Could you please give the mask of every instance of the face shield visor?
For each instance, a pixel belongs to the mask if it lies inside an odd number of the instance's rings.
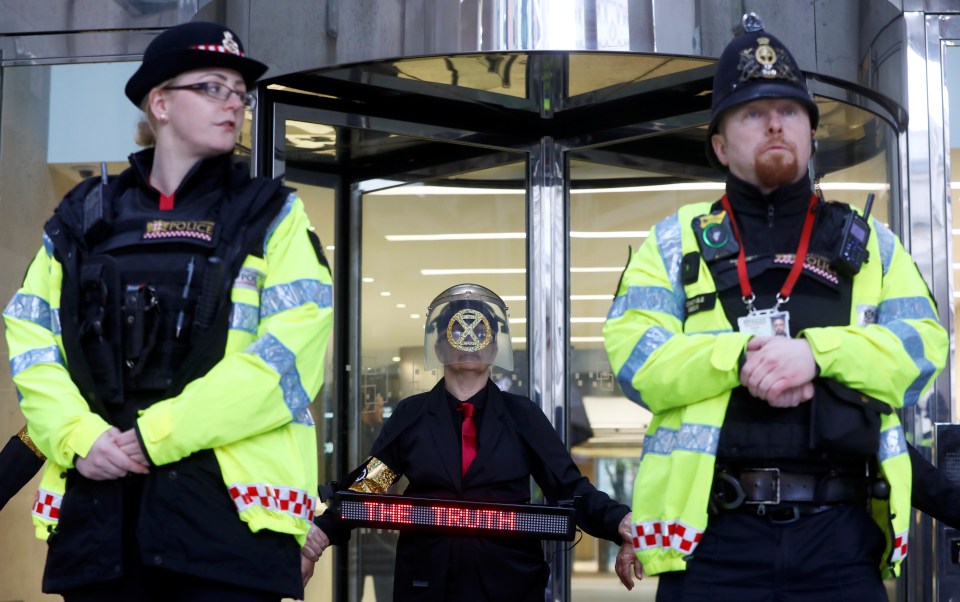
[[[473,284],[460,284],[443,291],[428,307],[426,319],[424,345],[424,363],[427,370],[451,364],[474,363],[498,366],[508,371],[513,370],[513,357],[507,309],[500,297],[485,287]]]

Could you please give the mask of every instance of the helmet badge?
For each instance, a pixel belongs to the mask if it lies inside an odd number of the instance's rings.
[[[784,59],[783,49],[777,49],[770,45],[770,38],[760,36],[757,40],[758,47],[754,48],[747,48],[741,51],[738,69],[740,73],[739,79],[741,83],[753,79],[776,79],[788,81],[794,83],[799,83],[799,79],[790,66],[789,61]]]

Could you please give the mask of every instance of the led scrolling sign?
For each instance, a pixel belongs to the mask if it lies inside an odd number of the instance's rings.
[[[340,490],[335,497],[335,502],[331,510],[340,514],[341,519],[351,526],[364,526],[395,530],[419,530],[461,535],[508,536],[573,541],[575,532],[574,507],[469,502],[359,493]]]

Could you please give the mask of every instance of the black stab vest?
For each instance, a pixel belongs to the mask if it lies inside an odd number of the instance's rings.
[[[161,211],[130,169],[111,179],[106,196],[114,219],[111,228],[96,240],[88,240],[81,227],[84,199],[99,179],[88,180],[69,193],[44,228],[64,271],[61,310],[62,333],[70,374],[93,410],[116,426],[128,428],[136,418],[136,411],[158,400],[177,395],[187,383],[203,375],[222,357],[229,327],[231,286],[248,254],[260,255],[268,229],[292,190],[283,186],[280,179],[249,178],[243,165],[201,165],[211,185],[184,195],[174,211]]]
[[[846,460],[811,453],[811,403],[803,403],[791,409],[771,408],[766,402],[754,398],[741,386],[733,390],[719,441],[717,456],[720,463],[777,463],[807,467],[823,464],[831,466]],[[745,240],[749,278],[757,298],[755,304],[758,310],[771,308],[793,265],[806,208],[810,201],[809,180],[801,179],[799,183],[780,191],[787,199],[770,199],[770,208],[765,212],[741,210],[742,205],[731,199],[735,215]],[[806,260],[808,268],[802,271],[788,302],[781,309],[790,312],[790,328],[792,337],[806,327],[849,325],[853,281],[835,272],[829,264],[836,252],[841,228],[849,208],[839,203],[821,203],[817,206],[813,231]],[[737,329],[738,318],[747,314],[747,308],[742,299],[735,257],[708,263],[717,288],[718,298],[730,323]],[[713,209],[722,210],[718,202]],[[790,204],[785,212],[783,204]]]
[[[218,191],[210,192],[173,211],[163,211],[147,205],[137,189],[128,189],[116,201],[115,222],[110,236],[93,247],[81,266],[81,287],[83,291],[100,290],[106,306],[103,337],[110,340],[116,357],[101,369],[113,371],[113,377],[122,384],[123,397],[159,396],[170,387],[190,348],[196,309],[209,259],[217,246],[222,227],[219,221],[222,194]],[[85,294],[81,308],[82,315],[97,315],[99,295]]]

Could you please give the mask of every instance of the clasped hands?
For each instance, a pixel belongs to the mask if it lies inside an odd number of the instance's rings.
[[[91,480],[109,480],[121,478],[130,473],[145,474],[149,472],[147,459],[138,439],[134,429],[123,432],[113,426],[98,437],[85,457],[75,459],[75,465],[80,474]]]
[[[814,393],[813,381],[817,374],[817,367],[809,342],[804,338],[794,339],[774,336],[752,337],[747,344],[747,358],[740,372],[740,382],[754,397],[766,401],[771,407],[782,408],[794,407],[811,399]]]

